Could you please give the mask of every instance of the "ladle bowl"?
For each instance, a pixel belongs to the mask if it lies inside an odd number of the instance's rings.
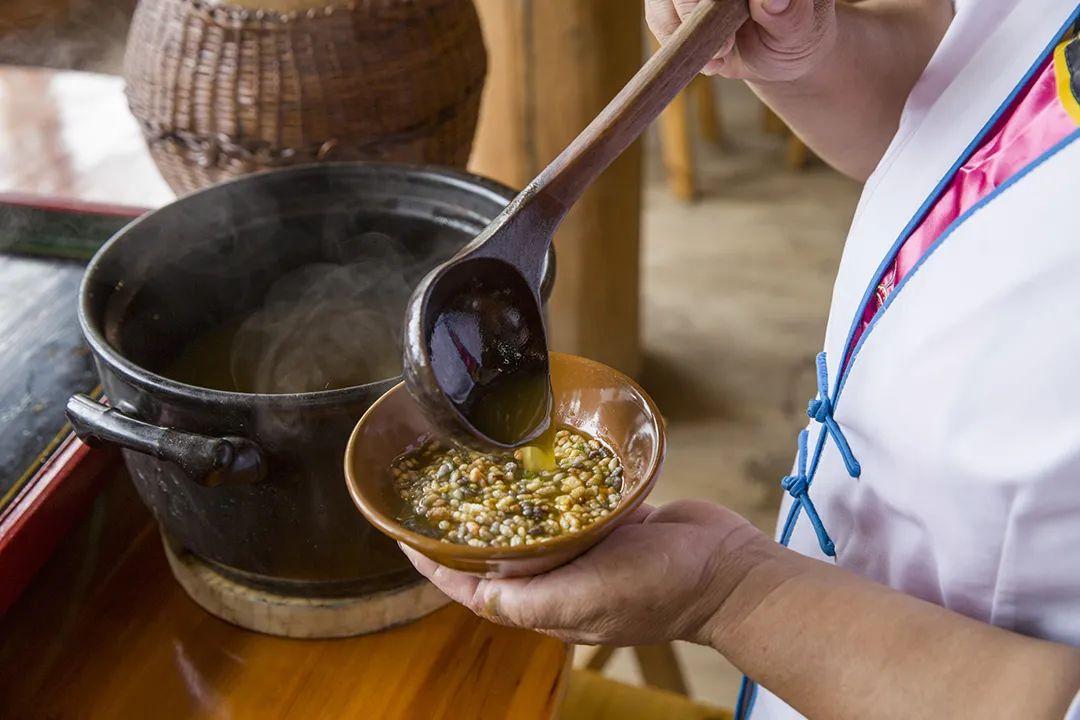
[[[549,359],[554,422],[585,432],[608,445],[619,458],[623,468],[622,500],[614,511],[579,532],[563,535],[537,544],[514,547],[473,547],[437,540],[405,528],[396,517],[402,503],[394,487],[389,468],[396,458],[438,433],[420,405],[399,383],[374,403],[361,418],[350,437],[345,457],[346,484],[355,504],[372,525],[391,538],[448,567],[486,577],[512,577],[539,574],[555,568],[581,555],[610,533],[645,500],[657,481],[665,454],[666,438],[663,420],[654,402],[638,384],[618,371],[594,361],[560,353],[551,353]]]

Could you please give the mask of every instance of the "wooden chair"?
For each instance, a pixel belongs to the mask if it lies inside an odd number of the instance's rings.
[[[724,129],[717,111],[717,102],[710,77],[698,76],[685,91],[679,94],[659,117],[658,126],[662,159],[669,189],[677,199],[688,202],[696,197],[698,191],[694,158],[694,118],[701,139],[710,144],[719,145],[724,141]],[[794,171],[802,170],[808,165],[811,157],[808,148],[786,125],[781,119],[766,106],[762,105],[763,127],[766,133],[787,136],[787,167]]]
[[[685,91],[679,94],[661,114],[658,123],[661,153],[669,189],[681,201],[691,201],[697,194],[697,187],[694,158],[694,134],[690,115],[695,115],[701,139],[716,146],[723,141],[723,129],[716,110],[716,101],[710,79],[704,76],[697,76]]]
[[[809,163],[811,155],[808,148],[788,127],[781,118],[774,113],[768,106],[762,105],[763,119],[763,130],[768,133],[787,136],[787,164],[790,170],[800,170],[805,168]]]
[[[727,710],[697,703],[684,696],[656,688],[632,686],[609,679],[589,670],[576,670],[571,673],[558,716],[559,720],[732,720],[732,713]]]
[[[682,670],[672,644],[666,643],[657,645],[637,646],[628,649],[633,652],[643,679],[647,685],[684,696],[689,693]],[[584,669],[598,673],[605,667],[617,648],[605,646],[595,648]]]

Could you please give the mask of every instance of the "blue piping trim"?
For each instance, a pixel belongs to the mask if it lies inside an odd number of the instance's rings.
[[[738,697],[733,716],[733,720],[746,720],[753,707],[757,695],[758,685],[750,680],[745,674],[741,680]]]
[[[852,353],[848,364],[853,364],[865,341],[893,301],[900,292],[941,244],[958,229],[960,225],[1022,179],[1075,141],[1080,137],[1080,128],[1078,128],[1019,171],[966,211],[945,229],[942,233],[927,249],[907,274],[889,295],[871,320]]]
[[[746,716],[750,709],[749,697],[752,687],[756,687],[756,683],[752,685],[747,676],[743,675],[741,680],[733,716],[733,720],[745,720]]]
[[[851,324],[843,349],[847,363],[843,361],[836,379],[834,404],[839,401],[840,392],[851,367],[853,358],[847,358],[847,353],[867,305],[892,261],[902,245],[923,220],[944,189],[960,168],[972,155],[1017,97],[1029,83],[1046,59],[1053,51],[1061,38],[1080,17],[1080,3],[1054,35],[1014,88],[922,203],[910,221],[901,232],[879,265],[865,291]]]
[[[947,172],[925,199],[892,245],[879,265],[858,306],[843,347],[844,353],[832,397],[832,409],[836,407],[850,371],[862,346],[883,313],[923,263],[958,226],[995,198],[1079,137],[1080,130],[1075,131],[1028,165],[955,220],[933,243],[878,310],[848,358],[847,352],[868,303],[890,264],[906,240],[924,218],[949,182],[980,145],[1001,117],[1011,106],[1018,95],[1029,83],[1044,61],[1053,51],[1061,38],[1080,18],[1080,3],[1055,34],[1036,60]],[[755,704],[758,686],[744,675],[741,683],[734,720],[748,720]],[[780,542],[786,546],[789,542],[802,507],[802,499],[795,499],[786,518]],[[812,484],[828,432],[824,427],[818,436],[807,476],[807,487]]]

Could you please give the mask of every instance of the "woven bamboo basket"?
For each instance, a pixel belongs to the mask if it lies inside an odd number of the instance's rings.
[[[130,30],[124,66],[129,104],[142,129],[152,155],[168,184],[181,194],[226,178],[273,167],[324,160],[379,160],[464,166],[469,156],[486,69],[486,55],[473,0],[358,0],[327,5],[328,0],[264,0],[279,9],[262,9],[212,0],[140,0]]]

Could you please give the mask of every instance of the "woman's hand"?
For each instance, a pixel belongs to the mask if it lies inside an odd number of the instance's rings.
[[[701,643],[710,641],[712,617],[748,568],[746,547],[764,548],[773,545],[745,519],[722,507],[699,501],[679,501],[660,508],[642,507],[602,542],[566,566],[536,577],[500,580],[486,580],[445,568],[403,546],[414,566],[446,594],[483,617],[499,623],[530,628],[575,643],[621,645],[652,644],[680,638]]]
[[[822,159],[852,177],[864,181],[877,166],[897,129],[904,102],[954,17],[951,0],[871,0],[856,3],[827,0],[748,0],[751,18],[719,48],[715,58],[704,67],[706,73],[747,80],[752,90]],[[701,0],[644,0],[649,27],[662,44]]]
[[[656,509],[644,507],[597,546],[568,565],[532,578],[485,580],[447,569],[405,548],[415,567],[448,595],[491,621],[536,629],[569,642],[616,645],[651,644],[679,639],[710,645],[805,716],[847,719],[928,717],[1061,718],[1080,687],[1080,649],[1018,635],[900,593],[827,563],[805,557],[772,542],[735,513],[709,503],[682,501]]]
[[[751,18],[734,37],[727,39],[703,71],[707,74],[764,82],[791,81],[799,79],[815,68],[828,54],[835,42],[837,31],[835,0],[749,0]],[[666,40],[701,0],[645,0],[645,11],[648,25],[661,44]]]

